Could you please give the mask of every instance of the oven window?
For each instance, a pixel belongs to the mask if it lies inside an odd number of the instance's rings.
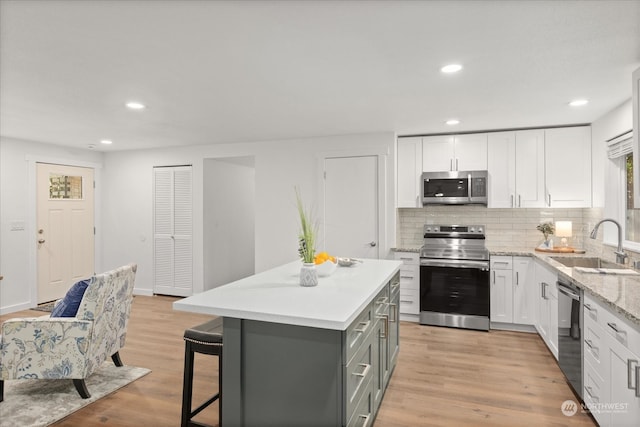
[[[424,179],[424,197],[468,197],[468,179],[453,179],[450,178],[446,179]]]
[[[484,316],[488,316],[490,307],[489,290],[489,271],[470,268],[434,267],[420,266],[420,311]]]

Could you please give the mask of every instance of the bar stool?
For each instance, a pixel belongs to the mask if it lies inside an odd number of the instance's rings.
[[[222,403],[222,363],[223,335],[222,318],[220,317],[186,330],[184,334],[185,346],[185,356],[183,386],[182,415],[181,427],[206,427],[206,425],[191,420],[195,416],[215,401],[219,399],[219,424],[221,427]],[[219,381],[217,393],[193,411],[192,408],[193,376],[194,354],[198,353],[218,356]]]

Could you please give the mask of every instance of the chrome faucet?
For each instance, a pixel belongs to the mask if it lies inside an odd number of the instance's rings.
[[[593,229],[590,234],[590,239],[596,239],[599,227],[603,222],[612,222],[617,226],[618,230],[618,242],[617,249],[614,253],[616,254],[616,262],[619,264],[624,264],[627,257],[627,255],[624,251],[622,245],[623,240],[622,239],[622,228],[620,224],[615,220],[610,218],[606,218],[598,222]]]

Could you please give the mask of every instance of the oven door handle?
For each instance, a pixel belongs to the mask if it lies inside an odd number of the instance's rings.
[[[459,260],[433,259],[420,259],[420,266],[427,267],[439,267],[462,268],[468,268],[484,270],[489,270],[489,262],[487,261]]]
[[[579,295],[573,292],[568,288],[564,286],[561,282],[557,282],[557,287],[558,291],[564,294],[574,300],[579,301],[580,299]]]

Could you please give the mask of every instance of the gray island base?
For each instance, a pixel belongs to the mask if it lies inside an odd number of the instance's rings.
[[[301,288],[296,281],[300,263],[296,262],[175,302],[175,309],[223,316],[224,334],[222,386],[222,425],[251,427],[276,426],[371,426],[397,360],[399,345],[398,305],[399,301],[399,268],[402,262],[387,260],[366,260],[354,268],[339,268],[331,277],[321,278],[316,288]],[[280,300],[278,304],[270,304],[276,299]]]

